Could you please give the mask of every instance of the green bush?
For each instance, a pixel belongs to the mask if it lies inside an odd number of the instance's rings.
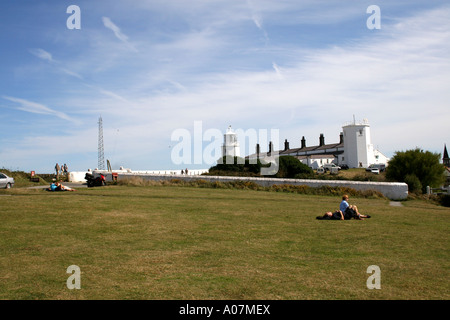
[[[277,159],[279,160],[279,165],[278,172],[272,177],[281,178],[290,178],[311,177],[314,175],[314,171],[308,166],[302,163],[296,158],[292,156],[281,156]]]
[[[241,175],[255,176],[260,174],[260,171],[263,165],[259,159],[254,163],[248,159],[237,157],[224,156],[217,161],[217,165],[214,166],[209,169],[209,174],[213,174],[218,175],[222,172],[222,175],[236,175],[243,176]]]
[[[444,181],[444,167],[440,162],[440,154],[433,153],[416,148],[416,149],[403,152],[396,152],[393,158],[389,161],[389,165],[386,170],[386,178],[393,181],[399,181],[407,183],[406,178],[410,182],[413,188],[417,188],[418,184],[414,176],[418,179],[421,185],[421,191],[425,194],[427,186],[434,187],[439,187]]]
[[[418,193],[422,192],[422,185],[418,177],[414,174],[407,174],[404,179],[404,181],[408,186],[409,193],[410,192]]]

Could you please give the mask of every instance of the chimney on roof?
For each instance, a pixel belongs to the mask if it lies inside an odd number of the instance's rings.
[[[259,160],[260,156],[260,145],[258,144],[256,144],[256,151],[257,157]]]
[[[321,146],[325,145],[325,139],[323,134],[320,134],[319,141],[319,146]]]
[[[305,148],[306,146],[306,141],[304,135],[301,140],[301,148]]]
[[[340,143],[339,141],[340,144],[344,143],[344,139],[343,132],[341,132],[340,135]]]
[[[291,149],[289,147],[289,141],[288,143],[287,139],[285,139],[284,146],[284,151]]]
[[[269,148],[268,155],[270,155],[272,151],[273,147],[273,144],[271,140],[269,143]]]

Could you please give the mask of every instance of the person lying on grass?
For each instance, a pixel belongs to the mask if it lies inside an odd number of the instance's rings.
[[[75,191],[75,189],[62,185],[60,182],[53,182],[47,190],[50,191]]]
[[[345,220],[348,220],[352,218],[359,220],[363,220],[365,218],[371,218],[369,217],[371,216],[367,215],[360,214],[356,205],[351,205],[348,203],[349,197],[348,195],[344,195],[340,204],[340,210],[343,214]]]
[[[362,220],[365,218],[370,218],[370,216],[366,215],[355,214],[355,216],[350,216],[348,215],[347,217],[343,214],[341,210],[338,210],[334,212],[327,212],[322,216],[317,216],[316,219],[321,220],[350,220],[352,217],[357,220]]]
[[[317,216],[316,219],[323,220],[344,220],[344,216],[342,212],[343,211],[338,210],[334,212],[327,212],[322,216]]]

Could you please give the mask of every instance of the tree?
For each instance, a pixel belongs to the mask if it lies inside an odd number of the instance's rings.
[[[309,175],[313,174],[313,170],[308,166],[302,163],[296,158],[292,156],[279,156],[279,167],[278,171],[275,175],[275,177],[280,178],[294,178],[299,175],[303,174],[304,175]]]
[[[440,154],[422,150],[418,148],[400,152],[396,152],[393,158],[389,162],[389,164],[386,170],[386,178],[393,181],[399,181],[407,183],[410,191],[415,192],[420,191],[425,192],[427,186],[434,187],[438,187],[444,182],[444,167],[440,162]]]
[[[222,173],[227,175],[233,172],[233,175],[248,176],[248,175],[259,176],[263,167],[270,167],[271,163],[262,163],[259,159],[254,163],[248,159],[228,156],[221,158],[217,165],[210,168],[209,173]],[[292,156],[280,156],[278,159],[278,170],[276,174],[268,177],[285,178],[295,178],[300,176],[309,176],[313,175],[313,170],[309,167],[301,162],[296,158]]]
[[[219,171],[220,172],[229,172],[240,173],[244,175],[247,173],[255,174],[259,174],[261,169],[263,165],[259,159],[254,164],[254,161],[249,161],[251,160],[238,157],[225,156],[217,161],[217,165],[214,166],[209,169],[209,172]]]

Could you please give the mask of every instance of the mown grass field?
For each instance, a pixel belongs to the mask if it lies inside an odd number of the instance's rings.
[[[351,198],[350,202],[356,203],[362,212],[373,217],[363,221],[319,221],[315,217],[338,207],[340,197],[305,195],[277,192],[168,186],[137,187],[123,186],[108,187],[79,189],[75,192],[50,193],[42,190],[18,189],[0,192],[0,299],[239,299],[443,299],[450,299],[449,280],[449,227],[450,209],[417,200],[404,201],[402,207],[392,207],[386,199]],[[65,284],[69,276],[65,270],[73,264],[81,268],[81,290],[69,290]],[[369,290],[366,285],[369,265],[378,265],[381,271],[381,289]]]

